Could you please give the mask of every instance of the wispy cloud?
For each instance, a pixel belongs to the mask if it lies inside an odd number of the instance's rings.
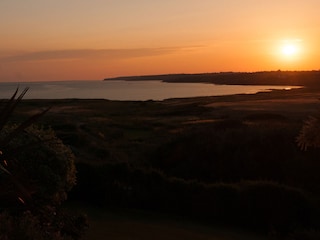
[[[197,46],[193,47],[177,47],[155,48],[145,48],[123,49],[79,49],[59,50],[43,51],[29,52],[14,54],[0,58],[1,61],[5,62],[28,61],[35,61],[58,60],[83,59],[100,59],[104,58],[109,59],[115,59],[130,58],[151,56],[155,56],[168,54],[183,50],[183,49],[198,48]]]

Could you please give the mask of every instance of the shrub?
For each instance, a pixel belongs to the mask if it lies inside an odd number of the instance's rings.
[[[74,156],[69,148],[64,145],[61,140],[57,138],[52,130],[39,127],[32,125],[37,119],[49,110],[49,108],[36,114],[20,124],[21,125],[10,124],[9,120],[16,106],[21,100],[28,89],[24,90],[17,99],[15,99],[18,89],[9,101],[2,101],[3,107],[0,113],[0,227],[0,239],[32,239],[37,240],[48,239],[57,240],[69,238],[78,239],[86,225],[85,218],[68,215],[59,211],[59,206],[66,198],[67,192],[75,185],[76,173],[74,162]]]
[[[299,227],[309,226],[313,220],[313,216],[316,209],[307,195],[302,190],[290,187],[273,182],[259,181],[246,182],[240,183],[240,200],[242,212],[242,222],[246,224],[260,228],[262,227],[271,230],[271,229],[279,231],[291,231]]]
[[[57,138],[51,129],[46,130],[40,127],[33,125],[20,134],[7,145],[4,154],[7,159],[11,159],[7,161],[7,169],[23,184],[27,183],[32,186],[31,193],[32,197],[38,202],[59,204],[66,199],[67,192],[75,185],[76,177],[76,171],[74,163],[74,156],[69,148],[64,145],[61,140]],[[0,134],[0,138],[3,138],[15,128],[15,126],[6,126]]]
[[[80,239],[80,237],[83,233],[83,230],[87,224],[85,216],[74,216],[63,214],[59,214],[58,217],[54,217],[54,220],[49,221],[45,221],[37,215],[35,215],[30,211],[25,211],[19,214],[15,215],[11,213],[5,211],[5,212],[0,213],[0,239],[8,239],[18,240],[22,239],[43,240],[53,240],[76,239]]]
[[[297,142],[299,147],[303,150],[307,150],[308,147],[320,147],[320,116],[319,114],[315,117],[309,117],[309,119],[305,121],[300,132],[300,133],[297,138]]]
[[[219,183],[207,184],[197,181],[187,181],[182,179],[170,177],[154,169],[144,169],[133,167],[123,163],[113,164],[106,164],[97,166],[83,163],[78,165],[79,171],[79,183],[72,195],[79,200],[104,205],[115,205],[121,207],[130,207],[172,213],[218,223],[231,224],[266,231],[279,231],[288,232],[298,227],[310,226],[314,222],[317,209],[312,203],[308,195],[301,190],[274,182],[260,181],[249,181],[234,183]]]

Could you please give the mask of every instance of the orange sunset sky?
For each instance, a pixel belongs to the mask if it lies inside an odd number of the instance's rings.
[[[40,0],[0,0],[0,81],[10,81],[14,82],[29,81],[72,80],[96,80],[114,76],[178,73],[193,73],[231,71],[307,70],[318,70],[320,65],[320,19],[319,14],[320,0],[222,0],[163,0],[159,1],[145,0],[59,0],[52,1]]]

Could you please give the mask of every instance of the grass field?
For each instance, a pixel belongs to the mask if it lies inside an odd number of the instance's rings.
[[[157,190],[152,189],[153,184],[158,184],[159,190],[163,183],[169,188],[176,187],[182,191],[184,188],[193,189],[188,181],[195,179],[205,184],[227,183],[236,185],[243,180],[256,181],[264,180],[271,181],[276,189],[283,184],[290,188],[283,188],[290,193],[292,187],[306,191],[313,201],[319,201],[320,191],[319,185],[318,162],[319,151],[302,152],[296,145],[295,140],[305,120],[311,115],[318,115],[320,107],[320,93],[318,89],[303,88],[287,91],[276,91],[253,94],[244,94],[228,96],[178,99],[170,99],[163,101],[121,101],[69,99],[61,100],[26,100],[19,107],[15,121],[34,113],[36,109],[53,106],[52,110],[42,118],[41,124],[52,127],[65,144],[70,146],[76,157],[77,167],[82,166],[78,174],[80,178],[76,188],[78,195],[72,197],[78,201],[85,197],[89,200],[71,208],[87,213],[90,227],[84,239],[89,240],[101,239],[122,240],[158,239],[213,240],[263,240],[267,237],[253,234],[236,228],[219,226],[215,223],[210,225],[201,219],[179,217],[170,210],[175,199],[167,204],[167,211],[160,214],[156,204],[152,206],[156,211],[147,211],[138,203],[141,208],[123,208],[123,205],[138,204],[130,202],[134,200],[127,190],[133,188],[142,200],[146,197],[158,201],[152,194],[158,194]],[[198,208],[204,210],[201,214],[206,215],[206,207],[210,207],[211,202],[202,208],[201,199],[191,195],[198,201]],[[155,177],[149,187],[144,186],[143,177]],[[103,208],[99,208],[91,203],[101,196]],[[163,191],[161,197],[171,199],[170,195]],[[88,186],[86,177],[94,178]],[[122,176],[124,172],[133,178],[127,181],[128,176]],[[130,185],[132,179],[137,180],[136,185]],[[86,196],[87,191],[92,190],[93,195]],[[118,173],[111,172],[113,168],[118,169]],[[121,166],[122,163],[128,164],[128,168]],[[109,171],[110,177],[102,171]],[[114,191],[111,195],[108,190]],[[124,202],[119,201],[124,198]]]

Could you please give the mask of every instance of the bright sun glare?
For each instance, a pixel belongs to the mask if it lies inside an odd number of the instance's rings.
[[[281,46],[280,47],[280,53],[283,58],[287,60],[297,60],[297,59],[301,53],[300,44],[301,46],[301,40],[288,40],[284,42],[283,42]]]
[[[284,45],[282,48],[282,53],[286,56],[292,56],[296,54],[297,54],[298,49],[297,46],[296,46],[292,44],[286,44],[288,45]]]

